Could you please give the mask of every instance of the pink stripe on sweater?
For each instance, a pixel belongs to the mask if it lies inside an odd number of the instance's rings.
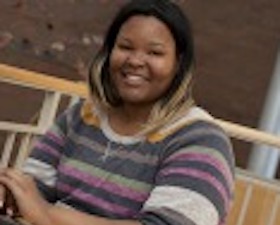
[[[40,142],[38,142],[37,144],[36,142],[35,148],[37,148],[44,152],[53,156],[57,158],[60,157],[60,153],[55,149],[48,145]]]
[[[50,131],[49,130],[46,134],[47,137],[56,143],[61,146],[65,145],[63,144],[65,143],[63,138],[55,133]]]
[[[136,191],[131,189],[132,188],[125,187],[120,185],[98,177],[88,174],[77,169],[66,165],[64,165],[59,168],[60,172],[68,176],[72,177],[85,183],[96,188],[101,188],[116,195],[140,202],[144,202],[148,197],[149,193]]]
[[[164,162],[181,161],[186,161],[184,160],[190,161],[194,161],[203,162],[210,165],[214,167],[221,173],[222,173],[228,183],[228,184],[231,188],[234,184],[233,176],[228,166],[225,166],[221,161],[217,159],[213,156],[207,154],[199,153],[184,153],[180,154],[177,154],[169,158]]]
[[[111,212],[120,215],[127,217],[133,217],[138,213],[128,208],[112,203],[100,198],[84,192],[81,190],[62,183],[58,183],[57,185],[58,189],[64,192],[69,194],[74,197],[82,201],[97,207]]]
[[[212,185],[221,195],[223,200],[226,207],[226,211],[228,210],[229,204],[229,199],[226,191],[223,185],[214,177],[212,175],[205,172],[193,169],[185,168],[168,168],[170,169],[165,169],[161,171],[161,174],[167,176],[165,175],[179,174],[196,178],[200,180],[203,180]]]

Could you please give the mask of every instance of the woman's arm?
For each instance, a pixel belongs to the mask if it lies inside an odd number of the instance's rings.
[[[155,179],[155,186],[142,209],[144,216],[141,221],[146,225],[188,224],[213,225],[223,224],[229,211],[233,196],[234,180],[234,158],[230,141],[223,131],[215,125],[207,122],[198,121],[179,130],[167,139],[168,143],[165,143],[160,167]]]
[[[36,225],[46,225],[51,224],[47,212],[50,206],[41,196],[37,188],[35,183],[32,178],[28,175],[26,175],[19,171],[14,169],[7,169],[1,171],[0,176],[0,184],[5,186],[6,188],[10,190],[12,194],[15,199],[20,215],[25,219],[32,224]],[[38,224],[38,221],[42,221],[42,223]]]
[[[91,215],[83,213],[71,208],[65,208],[58,206],[51,206],[49,210],[49,215],[51,219],[51,224],[62,225],[81,225],[79,224],[88,225],[136,225],[140,225],[141,223],[135,220],[122,220],[110,219]],[[42,224],[37,224],[40,225]]]
[[[27,221],[33,225],[81,225],[79,224],[88,225],[140,225],[141,223],[135,220],[116,220],[105,218],[95,216],[83,213],[71,208],[64,208],[60,206],[56,206],[48,203],[42,198],[37,188],[35,183],[31,177],[17,170],[11,169],[3,171],[0,175],[0,183],[6,186],[13,194],[16,200],[21,216]]]

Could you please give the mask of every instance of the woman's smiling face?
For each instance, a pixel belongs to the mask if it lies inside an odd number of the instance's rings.
[[[168,27],[161,21],[155,17],[151,16],[137,15],[129,18],[122,26],[117,36],[110,58],[109,68],[112,80],[117,90],[119,95],[125,104],[152,104],[164,95],[168,89],[175,75],[177,65],[176,48],[176,43]]]

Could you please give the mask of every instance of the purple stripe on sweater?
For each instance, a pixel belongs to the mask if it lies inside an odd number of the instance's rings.
[[[148,197],[149,193],[143,192],[138,192],[127,187],[121,186],[117,184],[104,179],[99,178],[95,176],[91,175],[72,167],[66,165],[62,165],[59,169],[60,172],[68,176],[73,177],[91,186],[98,188],[102,188],[102,189],[117,195],[140,202],[144,202]]]
[[[36,142],[35,148],[37,148],[44,152],[57,158],[60,157],[60,153],[55,149],[48,145],[40,142],[38,142],[37,144]]]
[[[127,217],[134,217],[138,212],[135,211],[117,204],[112,203],[100,198],[87,193],[81,190],[59,182],[57,186],[59,190],[68,194],[80,200],[89,204],[108,211],[112,212],[112,213]]]
[[[165,175],[179,174],[196,178],[200,180],[203,180],[212,185],[221,195],[227,210],[228,210],[229,204],[229,199],[227,195],[227,193],[224,186],[214,177],[210,174],[205,172],[194,169],[184,168],[168,168],[170,169],[165,169],[161,171],[161,174],[167,176]]]
[[[221,161],[207,154],[199,153],[183,153],[181,154],[177,154],[169,158],[164,162],[181,161],[186,161],[184,160],[191,161],[196,161],[203,162],[207,164],[209,164],[214,167],[220,172],[222,173],[230,187],[232,187],[234,183],[232,174],[230,171],[229,167],[225,166]]]
[[[62,146],[64,145],[64,139],[60,136],[53,132],[49,131],[46,133],[46,135],[47,137],[59,145]]]

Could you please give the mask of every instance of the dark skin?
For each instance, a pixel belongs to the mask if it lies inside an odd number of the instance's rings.
[[[128,136],[136,135],[143,126],[147,120],[149,116],[150,112],[150,108],[149,106],[148,110],[143,107],[139,107],[139,110],[137,110],[137,114],[135,114],[135,110],[134,106],[130,112],[130,107],[125,108],[127,107],[123,107],[110,109],[108,113],[108,117],[110,125],[113,129],[113,130],[119,134],[123,135]]]
[[[0,182],[10,189],[17,202],[17,205],[21,214],[24,218],[27,221],[34,225],[51,225],[55,224],[60,225],[76,225],[80,224],[89,225],[95,224],[104,225],[139,225],[140,223],[136,221],[128,221],[112,220],[86,214],[73,209],[68,209],[57,206],[50,204],[43,199],[38,190],[31,176],[29,176],[17,170],[11,169],[0,172]]]
[[[124,104],[120,107],[109,110],[108,115],[109,123],[113,130],[121,135],[136,135],[141,129],[143,124],[147,121],[151,110],[156,101],[163,95],[168,88],[174,76],[174,72],[176,67],[176,55],[175,42],[172,35],[166,25],[156,18],[149,16],[134,16],[124,23],[119,33],[110,58],[110,71],[116,87]],[[35,225],[91,225],[95,224],[102,225],[140,225],[141,223],[135,220],[122,220],[103,218],[96,216],[83,213],[73,209],[64,208],[50,204],[43,199],[31,177],[15,169],[5,169],[0,171],[0,183],[10,190],[16,202],[21,216],[27,221]],[[154,35],[151,36],[151,30]]]

